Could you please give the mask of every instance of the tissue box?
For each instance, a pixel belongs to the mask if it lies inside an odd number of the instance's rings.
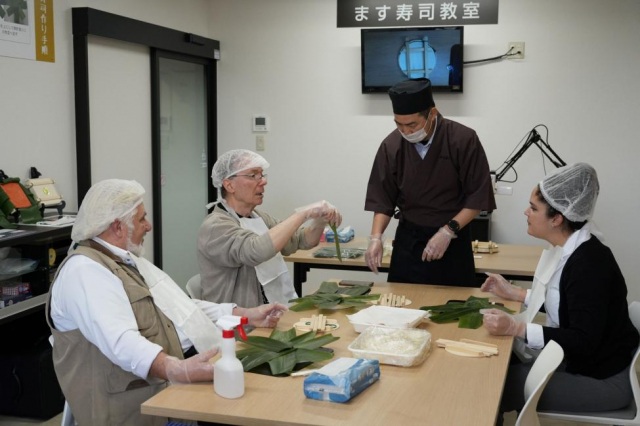
[[[345,227],[337,229],[338,233],[338,241],[341,243],[345,243],[350,241],[354,238],[355,234],[354,229],[350,226]],[[334,232],[330,228],[325,234],[325,238],[326,242],[334,242],[335,240]]]
[[[328,364],[305,378],[303,390],[306,397],[312,399],[342,403],[348,401],[360,393],[380,378],[380,363],[376,360],[348,358],[344,358],[340,358]]]

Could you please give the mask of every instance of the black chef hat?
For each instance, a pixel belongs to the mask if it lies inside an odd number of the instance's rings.
[[[419,79],[405,80],[391,87],[388,92],[392,102],[393,110],[394,114],[401,115],[408,115],[428,110],[435,106],[433,99],[430,79],[421,78]]]

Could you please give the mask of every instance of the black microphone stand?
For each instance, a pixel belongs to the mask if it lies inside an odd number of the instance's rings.
[[[520,158],[532,145],[536,145],[540,150],[551,162],[554,166],[559,167],[567,165],[552,148],[545,142],[534,128],[530,131],[526,141],[520,149],[497,170],[495,172],[495,181],[497,182],[501,181],[503,177],[514,165]]]

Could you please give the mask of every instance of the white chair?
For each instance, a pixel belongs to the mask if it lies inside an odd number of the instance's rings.
[[[61,426],[76,426],[76,423],[67,401],[65,399],[65,402],[63,410],[61,422]],[[49,335],[49,341],[52,347],[53,347],[54,341],[53,335]]]
[[[538,403],[540,397],[549,380],[561,362],[564,356],[564,351],[555,341],[550,340],[545,346],[538,356],[527,376],[524,388],[525,404],[516,421],[516,426],[539,426],[540,424],[536,410]]]
[[[186,284],[186,288],[187,292],[192,299],[197,299],[202,300],[202,293],[200,273],[190,278]]]
[[[553,412],[547,411],[538,413],[539,417],[541,418],[597,424],[620,425],[640,425],[640,398],[640,386],[636,370],[640,353],[640,345],[636,350],[631,362],[630,369],[630,378],[633,394],[633,399],[628,407],[618,410],[599,412],[570,413],[566,412]],[[640,302],[634,300],[629,307],[629,316],[635,327],[640,331]]]

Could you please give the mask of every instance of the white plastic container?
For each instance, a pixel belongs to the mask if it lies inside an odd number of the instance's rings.
[[[430,314],[423,310],[374,305],[370,307],[363,309],[352,315],[346,315],[354,327],[355,331],[360,333],[371,326],[384,326],[394,328],[414,328],[426,317]]]
[[[356,358],[377,359],[380,363],[406,367],[422,364],[430,352],[431,344],[431,334],[425,330],[412,328],[400,329],[394,328],[373,326],[368,328],[364,331],[350,344],[348,348]]]
[[[220,359],[214,364],[214,389],[217,394],[225,398],[234,399],[243,396],[245,388],[244,385],[244,371],[242,363],[236,356],[236,348],[234,327],[235,328],[245,323],[240,317],[228,316],[232,318],[223,317],[216,323],[222,330],[222,342],[220,347],[221,355]]]

